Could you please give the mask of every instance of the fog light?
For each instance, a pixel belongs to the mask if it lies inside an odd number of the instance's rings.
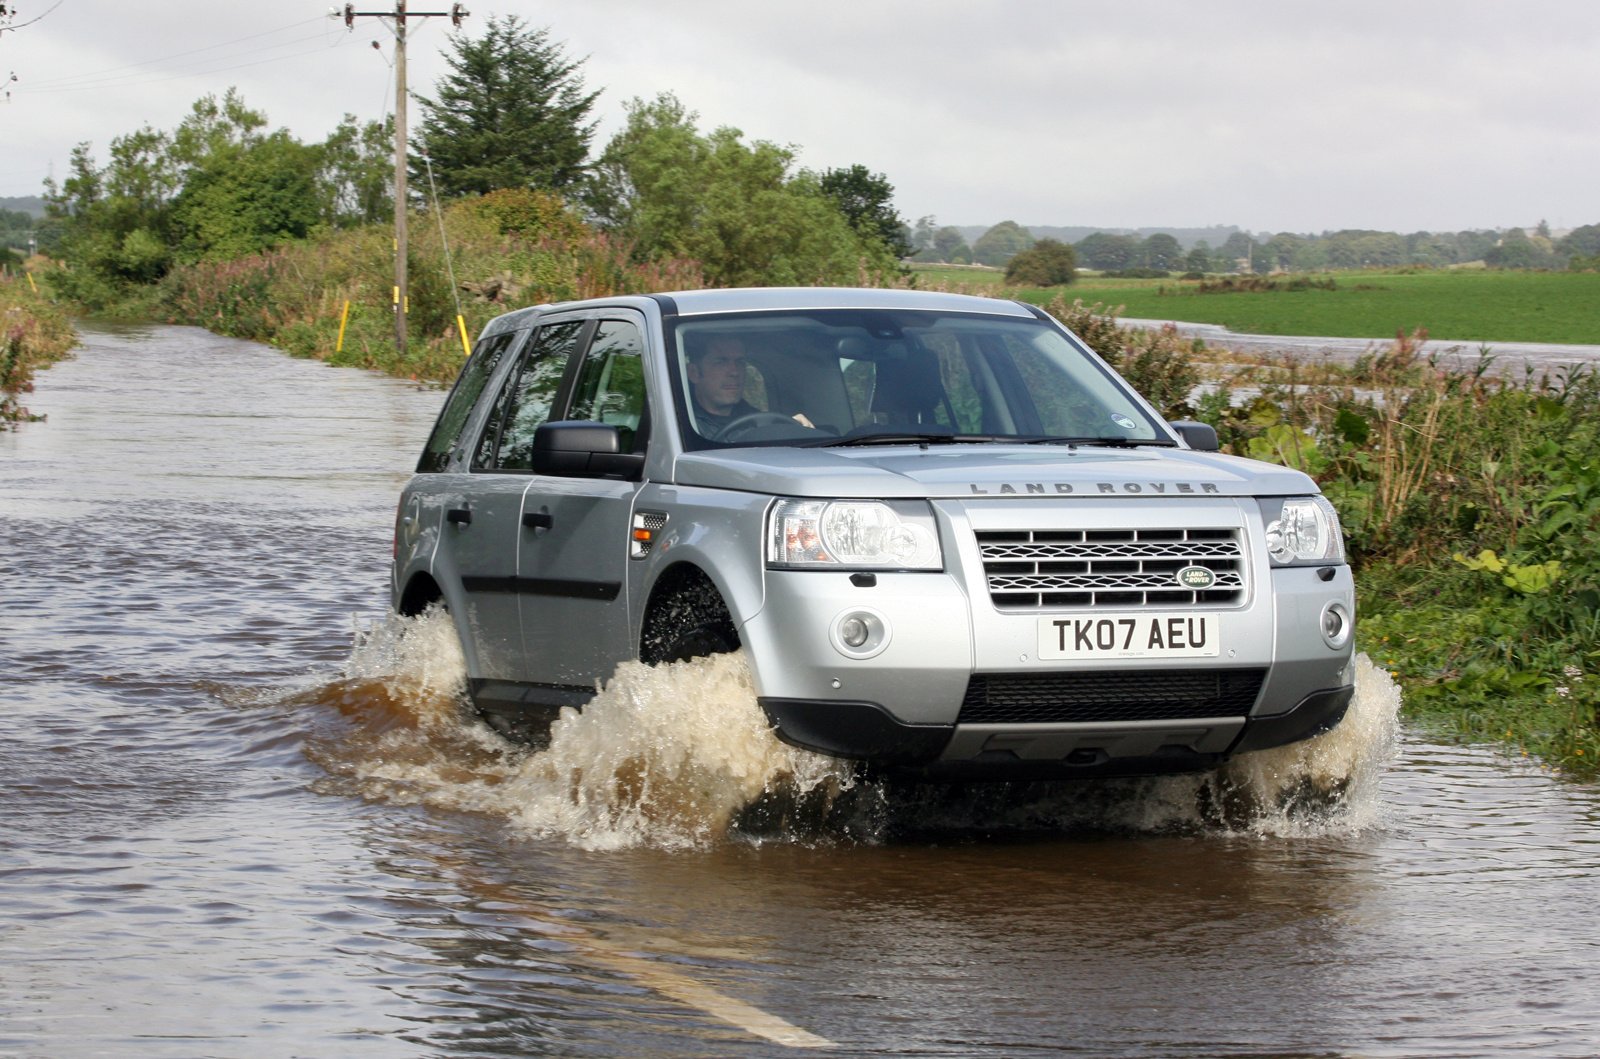
[[[836,650],[850,658],[861,659],[874,657],[887,647],[890,637],[890,630],[886,619],[878,612],[865,608],[854,608],[837,616],[831,625],[830,639]]]
[[[1321,632],[1326,644],[1333,649],[1341,649],[1350,641],[1352,626],[1348,612],[1342,603],[1334,602],[1324,606],[1321,616]]]

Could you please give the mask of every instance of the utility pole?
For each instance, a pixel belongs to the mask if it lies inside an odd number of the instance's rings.
[[[396,47],[394,67],[396,76],[394,189],[395,251],[395,278],[393,292],[397,351],[403,359],[407,349],[407,313],[408,305],[407,262],[408,239],[407,226],[407,113],[408,105],[406,63],[407,20],[411,18],[449,17],[456,28],[469,13],[462,4],[456,3],[447,11],[407,12],[406,0],[396,0],[393,11],[356,11],[353,2],[343,7],[343,18],[347,28],[352,28],[357,17],[374,17],[392,21],[390,27],[395,37]]]

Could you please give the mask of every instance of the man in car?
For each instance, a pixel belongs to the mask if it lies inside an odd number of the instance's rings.
[[[739,419],[762,411],[743,399],[747,356],[743,341],[735,336],[713,336],[703,343],[691,344],[688,351],[687,376],[690,386],[690,398],[693,402],[692,417],[702,436],[716,439],[728,425]],[[814,426],[801,412],[792,417],[804,427]]]

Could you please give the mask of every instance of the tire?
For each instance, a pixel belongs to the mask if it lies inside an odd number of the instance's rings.
[[[740,642],[725,604],[713,585],[701,575],[673,589],[652,602],[641,637],[640,659],[650,665],[685,661],[738,650]]]

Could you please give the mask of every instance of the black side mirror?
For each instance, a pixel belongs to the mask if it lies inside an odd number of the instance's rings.
[[[557,421],[543,424],[535,430],[532,454],[532,470],[538,474],[567,477],[600,477],[635,478],[643,472],[644,454],[621,453],[618,429],[614,426],[590,421]]]
[[[1219,442],[1215,429],[1210,425],[1196,421],[1175,421],[1170,424],[1188,446],[1193,450],[1215,452],[1220,450]]]

